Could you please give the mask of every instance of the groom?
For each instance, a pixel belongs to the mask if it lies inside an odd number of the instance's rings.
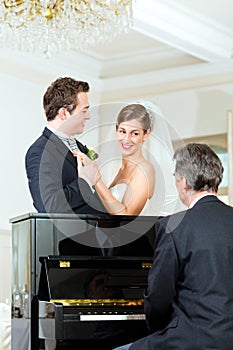
[[[90,119],[88,98],[89,86],[88,82],[78,81],[69,77],[64,77],[56,80],[49,86],[43,97],[43,105],[47,121],[47,125],[42,134],[29,148],[26,155],[26,169],[29,187],[34,206],[38,212],[57,213],[95,214],[99,214],[105,211],[97,195],[92,190],[91,186],[81,177],[80,179],[77,164],[77,158],[73,155],[72,151],[76,150],[86,153],[84,146],[78,141],[74,139],[74,135],[83,133],[86,121]]]

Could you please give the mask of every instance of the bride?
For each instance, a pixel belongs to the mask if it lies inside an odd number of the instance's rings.
[[[107,181],[103,181],[104,173],[104,168],[100,169],[102,165],[97,166],[96,162],[90,162],[85,166],[86,170],[79,168],[80,177],[85,172],[85,177],[94,187],[98,195],[106,209],[111,215],[161,215],[170,214],[174,209],[174,204],[176,204],[177,194],[172,176],[173,168],[172,158],[173,154],[173,149],[167,124],[159,108],[152,103],[143,101],[126,105],[123,106],[118,114],[116,123],[115,130],[120,156],[116,154],[115,144],[107,142],[108,152],[111,152],[115,167],[117,163],[121,162],[114,176],[109,185],[106,185]],[[100,155],[107,154],[107,149],[100,145],[99,147]],[[107,174],[111,173],[110,168],[110,160],[107,163]],[[155,129],[155,135],[152,134],[153,125]]]

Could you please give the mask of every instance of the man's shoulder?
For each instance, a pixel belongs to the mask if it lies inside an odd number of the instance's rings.
[[[167,216],[161,218],[157,221],[156,226],[159,227],[163,227],[166,233],[169,233],[173,231],[181,225],[187,218],[188,214],[190,214],[188,209],[182,211],[180,211]]]
[[[45,127],[41,135],[32,143],[28,149],[28,151],[30,151],[38,147],[42,147],[46,144],[53,134],[50,130]]]
[[[26,152],[26,156],[25,154],[26,160],[31,158],[31,156],[38,154],[38,155],[42,153],[43,152],[45,148],[49,138],[46,136],[45,132],[46,128],[45,128],[42,133],[29,147]]]

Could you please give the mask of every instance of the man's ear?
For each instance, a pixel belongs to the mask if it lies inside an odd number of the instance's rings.
[[[185,177],[183,176],[182,175],[183,187],[186,191],[190,191],[188,190],[190,189],[187,181]]]
[[[67,113],[68,113],[66,109],[67,108],[61,107],[58,111],[57,115],[59,119],[63,120],[63,121],[67,119],[68,115],[67,117]]]

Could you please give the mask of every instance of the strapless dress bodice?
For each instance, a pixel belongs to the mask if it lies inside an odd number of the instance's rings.
[[[128,185],[125,183],[121,183],[117,184],[109,189],[112,194],[118,201],[122,202],[124,195],[126,191]]]
[[[113,196],[120,202],[122,202],[124,195],[126,191],[128,185],[125,183],[119,183],[109,189]],[[141,215],[153,215],[153,211],[151,207],[150,206],[150,200],[147,200],[146,204],[145,205],[140,214]]]

